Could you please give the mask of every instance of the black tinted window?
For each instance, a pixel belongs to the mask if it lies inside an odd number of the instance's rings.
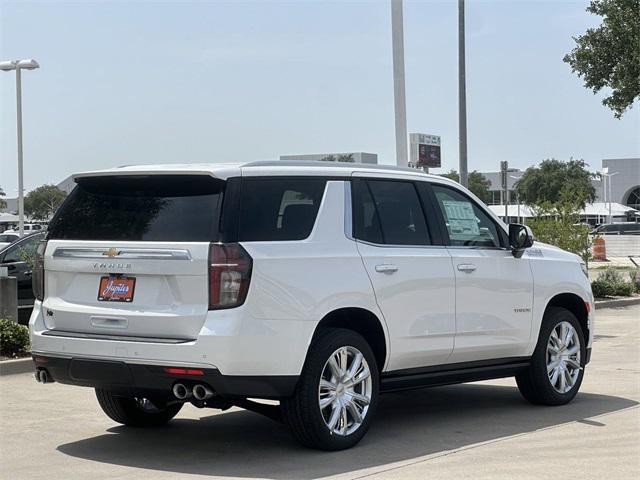
[[[353,196],[352,194],[353,233],[355,238],[375,243],[384,243],[381,230],[377,211],[367,183],[363,180],[356,179],[352,182]]]
[[[242,179],[239,226],[239,241],[269,241],[300,240],[308,237],[313,227],[324,191],[326,180],[321,178],[278,178]]]
[[[152,175],[154,176],[100,177],[81,179],[50,224],[48,239],[148,241],[217,241],[219,207],[225,182],[201,175]]]
[[[354,235],[358,238],[375,242],[393,245],[429,245],[430,241],[423,211],[415,188],[412,182],[371,180],[358,182],[365,186],[357,187],[360,192],[356,207],[354,207]],[[368,187],[368,193],[363,190]]]

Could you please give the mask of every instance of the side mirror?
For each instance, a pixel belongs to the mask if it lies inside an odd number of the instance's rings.
[[[519,224],[509,224],[509,241],[514,257],[519,258],[523,255],[525,249],[531,247],[533,244],[534,238],[532,230],[528,226]]]

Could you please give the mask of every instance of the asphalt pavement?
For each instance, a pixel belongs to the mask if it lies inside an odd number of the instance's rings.
[[[580,393],[570,405],[559,407],[541,407],[528,404],[520,396],[512,379],[485,382],[383,395],[377,418],[367,436],[357,447],[347,451],[330,453],[307,450],[297,445],[284,426],[253,413],[234,409],[224,412],[186,407],[169,426],[150,430],[130,429],[117,425],[101,413],[91,389],[54,384],[38,385],[30,373],[0,377],[0,479],[35,479],[150,479],[181,478],[244,479],[263,478],[275,480],[326,478],[355,479],[517,479],[521,478],[640,479],[640,306],[598,310],[594,351]]]

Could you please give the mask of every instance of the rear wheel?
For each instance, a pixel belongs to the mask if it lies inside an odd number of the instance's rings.
[[[283,417],[290,428],[295,438],[305,446],[326,450],[339,450],[349,448],[357,443],[365,434],[368,429],[377,405],[379,382],[378,370],[375,359],[370,347],[364,338],[357,333],[346,329],[327,329],[321,333],[312,344],[295,393],[293,397],[281,402]]]
[[[99,404],[106,415],[116,422],[129,426],[140,427],[150,427],[163,425],[170,421],[182,408],[182,403],[168,405],[164,405],[159,402],[154,403],[145,398],[136,398],[119,396],[108,390],[96,388],[95,390],[97,399]]]
[[[531,366],[525,371],[516,376],[516,381],[522,395],[531,403],[547,405],[559,405],[566,404],[574,398],[580,387],[584,373],[584,361],[586,353],[586,344],[583,331],[576,317],[569,311],[563,308],[554,307],[548,309],[544,317],[537,346],[532,357]]]

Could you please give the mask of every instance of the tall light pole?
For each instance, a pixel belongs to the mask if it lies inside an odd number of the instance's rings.
[[[408,166],[406,112],[405,80],[404,57],[403,26],[403,9],[402,0],[391,0],[392,40],[393,66],[394,90],[395,126],[396,148],[396,161],[398,166]]]
[[[19,235],[23,237],[24,231],[24,196],[23,173],[23,152],[22,129],[22,111],[21,88],[21,69],[32,70],[39,68],[38,62],[33,59],[27,59],[23,60],[17,60],[0,62],[0,70],[5,71],[10,71],[15,70],[16,74],[16,99],[17,105],[16,109],[17,115],[17,142],[18,164],[18,203],[19,225]]]
[[[458,57],[459,77],[458,81],[459,91],[459,169],[460,183],[467,188],[468,184],[467,146],[467,129],[466,106],[466,82],[465,37],[465,13],[464,0],[458,0]]]

